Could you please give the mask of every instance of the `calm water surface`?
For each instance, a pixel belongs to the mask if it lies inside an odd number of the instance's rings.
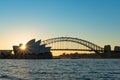
[[[118,59],[59,59],[41,60],[17,60],[1,59],[0,62],[0,80],[120,80],[120,60]]]

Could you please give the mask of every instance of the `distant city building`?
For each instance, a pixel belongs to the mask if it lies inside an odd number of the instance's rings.
[[[120,52],[120,46],[115,46],[114,49],[115,52]]]
[[[3,55],[7,56],[8,55],[12,53],[12,50],[0,50],[0,54]]]
[[[41,45],[40,46],[41,40],[35,41],[35,39],[31,39],[33,40],[28,41],[25,46],[27,47],[23,50],[20,48],[24,45],[23,44],[19,44],[19,46],[13,46],[13,50],[15,54],[21,53],[28,54],[35,54],[46,53],[50,53],[50,51],[51,47],[46,47],[45,44]]]

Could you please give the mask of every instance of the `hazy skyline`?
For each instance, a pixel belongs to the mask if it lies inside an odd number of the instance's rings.
[[[102,47],[107,44],[109,44],[113,46],[118,45],[119,47],[120,43],[120,36],[119,38],[120,30],[120,0],[0,0],[0,45],[0,49],[12,49],[12,45],[17,45],[21,42],[23,43],[29,41],[29,40],[34,38],[43,40],[56,37],[65,36],[75,37],[87,40],[96,44],[97,44]]]

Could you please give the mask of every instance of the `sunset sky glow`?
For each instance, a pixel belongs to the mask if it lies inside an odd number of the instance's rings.
[[[120,35],[119,37],[120,31],[120,0],[0,0],[0,49],[12,49],[13,44],[14,45],[18,45],[20,43],[24,43],[34,38],[39,39],[45,40],[50,38],[66,36],[75,37],[87,40],[96,44],[97,44],[102,47],[107,44],[109,44],[113,46],[117,45],[120,46]]]

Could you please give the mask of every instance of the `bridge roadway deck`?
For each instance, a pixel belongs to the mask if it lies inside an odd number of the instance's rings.
[[[86,49],[51,49],[51,51],[92,51],[94,50]]]

